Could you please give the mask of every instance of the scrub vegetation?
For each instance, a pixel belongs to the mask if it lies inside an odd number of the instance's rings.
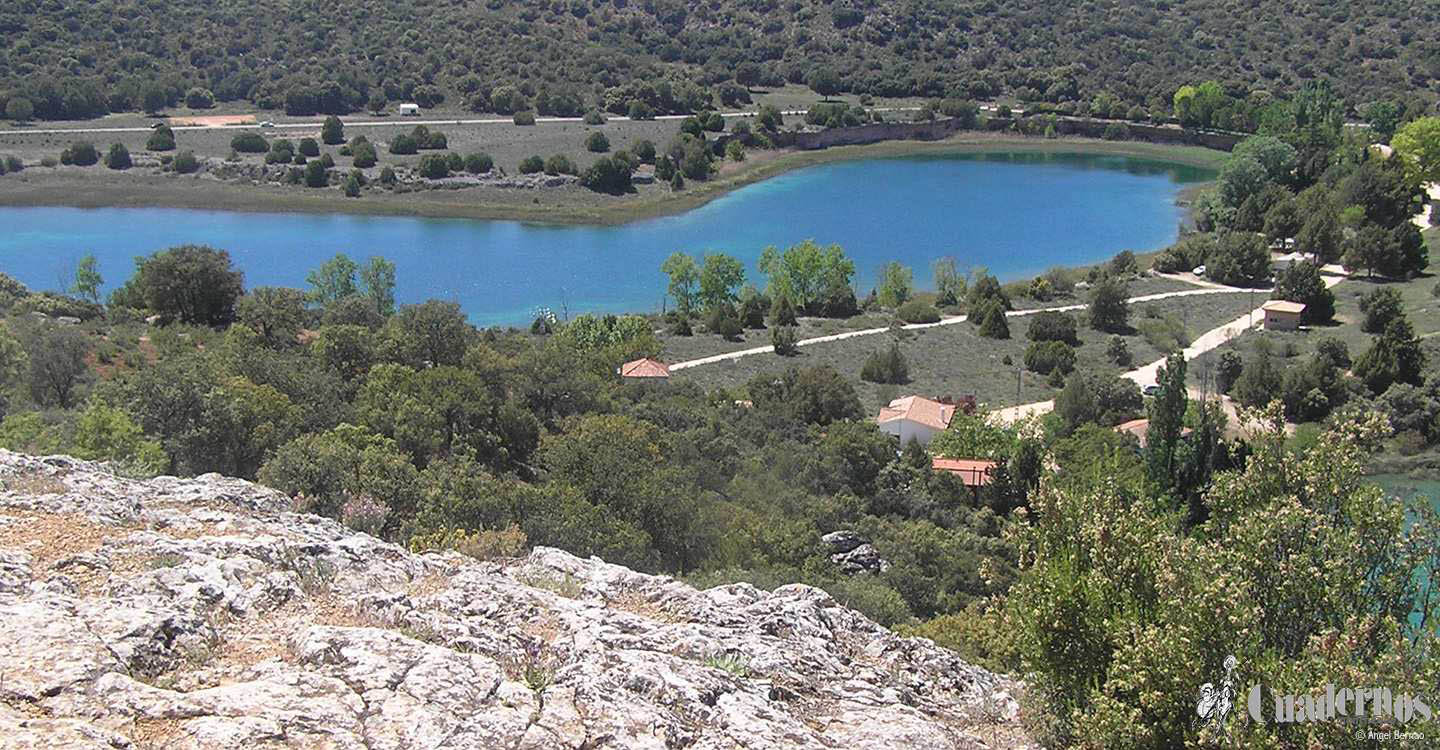
[[[528,329],[474,328],[454,302],[397,303],[391,262],[337,256],[311,272],[303,289],[249,286],[225,250],[191,245],[157,250],[110,294],[90,257],[47,292],[0,275],[0,447],[102,460],[128,476],[217,472],[258,480],[291,496],[295,507],[416,549],[507,559],[543,544],[707,586],[745,580],[763,588],[807,582],[901,633],[931,638],[967,659],[1023,678],[1026,729],[1043,747],[1162,748],[1222,745],[1217,726],[1196,721],[1196,696],[1237,664],[1236,684],[1309,697],[1341,684],[1430,697],[1440,680],[1440,514],[1431,498],[1389,496],[1363,476],[1380,462],[1419,470],[1440,465],[1440,289],[1428,267],[1437,236],[1416,224],[1440,169],[1440,122],[1431,113],[1440,56],[1435,3],[1117,2],[1098,24],[1093,4],[812,2],[715,4],[570,2],[411,3],[365,0],[319,22],[310,4],[171,3],[163,12],[134,4],[14,3],[0,11],[0,111],[14,123],[134,111],[267,109],[326,120],[311,133],[225,132],[223,145],[168,128],[104,141],[50,135],[39,161],[1,159],[0,189],[43,195],[41,172],[113,185],[232,168],[270,176],[255,188],[299,208],[331,199],[381,205],[395,195],[510,179],[605,200],[695,201],[819,156],[775,153],[796,126],[772,99],[736,123],[716,113],[780,91],[797,96],[807,128],[848,128],[886,118],[1009,131],[1048,147],[1074,115],[1106,117],[1102,148],[1144,122],[1238,140],[1173,248],[1010,283],[942,257],[919,289],[916,269],[888,263],[873,289],[859,289],[844,246],[810,241],[767,249],[753,270],[722,251],[681,248],[663,261],[667,314],[600,316],[537,309]],[[535,139],[493,144],[447,124],[358,132],[337,117],[403,100],[432,111],[500,113],[510,133],[543,131],[545,115],[573,116],[563,146]],[[1371,747],[1354,723],[1232,720],[1228,741],[1255,747]],[[1249,331],[1189,363],[1183,347],[1270,297],[1305,304],[1300,331]],[[948,400],[955,413],[931,442],[899,444],[874,421],[878,408],[906,394]],[[675,361],[762,346],[771,350],[646,378],[621,377],[621,365],[644,357]],[[753,673],[746,655],[712,652],[705,663],[740,680]],[[1005,422],[988,407],[1045,400],[1046,414]],[[1229,290],[1143,302],[1135,296],[1220,283]],[[872,547],[849,557],[822,539],[837,530]],[[538,691],[566,677],[543,664],[524,680]],[[872,328],[881,332],[801,346],[807,337]],[[1433,738],[1433,713],[1394,722]],[[567,578],[531,582],[568,597],[582,592]],[[915,112],[881,112],[877,97],[909,98]],[[953,473],[935,459],[967,460],[976,472]],[[559,212],[525,191],[537,215]]]
[[[296,0],[283,0],[260,9],[233,2],[168,4],[163,10],[106,3],[11,3],[0,12],[6,43],[0,56],[0,112],[13,120],[91,118],[110,112],[224,108],[240,104],[297,115],[337,114],[384,109],[404,100],[424,108],[578,116],[597,111],[641,117],[747,103],[753,90],[798,83],[823,96],[999,98],[1127,114],[1132,110],[1168,115],[1179,86],[1197,95],[1196,118],[1209,121],[1212,88],[1230,98],[1214,124],[1234,128],[1253,102],[1295,91],[1305,81],[1329,74],[1357,107],[1390,95],[1402,110],[1433,104],[1440,22],[1434,4],[1410,1],[1365,4],[1260,2],[1238,8],[1211,0],[1157,4],[1130,0],[1104,9],[1036,2],[920,4],[901,8],[865,1],[707,4],[529,0],[458,3],[363,0],[339,12]]]

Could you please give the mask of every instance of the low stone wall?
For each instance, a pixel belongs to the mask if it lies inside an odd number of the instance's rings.
[[[1246,136],[1239,134],[1191,130],[1177,127],[1109,120],[1063,116],[1058,116],[1055,121],[1057,133],[1061,135],[1076,135],[1084,137],[1103,138],[1107,129],[1116,124],[1123,125],[1127,133],[1127,137],[1116,140],[1130,140],[1169,144],[1202,146],[1218,150],[1229,151]],[[992,130],[1005,130],[1014,126],[1014,121],[992,119],[987,123]],[[1035,123],[1043,132],[1045,116],[1037,116],[1023,119],[1024,122]]]
[[[895,122],[875,123],[851,127],[834,128],[811,132],[786,132],[773,139],[778,146],[795,148],[803,150],[813,150],[846,145],[861,145],[893,140],[941,140],[963,130],[959,120],[951,118],[930,121],[909,123]]]

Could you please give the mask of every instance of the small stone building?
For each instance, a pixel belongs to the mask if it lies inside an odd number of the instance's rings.
[[[1306,308],[1305,304],[1284,300],[1270,300],[1261,307],[1264,315],[1263,326],[1265,330],[1295,331],[1299,328],[1303,313]]]

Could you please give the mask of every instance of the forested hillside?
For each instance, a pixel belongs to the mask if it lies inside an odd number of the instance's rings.
[[[359,0],[339,5],[312,0],[206,1],[102,0],[95,2],[16,0],[0,6],[0,108],[23,97],[40,119],[242,100],[295,113],[343,113],[402,99],[499,112],[533,107],[545,114],[578,114],[595,105],[623,113],[636,100],[661,111],[690,111],[710,103],[742,103],[751,87],[772,87],[787,82],[874,96],[948,96],[1090,103],[1107,92],[1128,108],[1168,112],[1177,87],[1214,78],[1238,97],[1282,94],[1321,76],[1333,78],[1342,97],[1354,108],[1379,99],[1401,99],[1414,110],[1433,105],[1440,71],[1440,5],[1420,0],[1225,3],[1217,0],[1083,2],[920,0],[711,0],[699,3],[672,0]]]

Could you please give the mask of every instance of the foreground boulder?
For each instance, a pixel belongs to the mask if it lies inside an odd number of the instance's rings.
[[[38,458],[0,452],[0,746],[27,748],[588,748],[979,748],[1024,745],[1010,683],[925,640],[900,638],[814,588],[793,584],[768,593],[744,583],[700,591],[673,580],[541,547],[523,559],[482,562],[453,553],[417,555],[316,516],[291,513],[289,498],[259,486],[214,475],[135,481],[112,475],[99,466],[63,457]]]

